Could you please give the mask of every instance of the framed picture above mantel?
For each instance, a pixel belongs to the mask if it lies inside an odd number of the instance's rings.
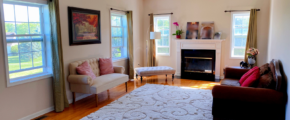
[[[94,44],[100,44],[101,42],[101,35],[100,16],[100,11],[96,10],[92,10],[79,8],[73,7],[68,7],[68,13],[69,33],[69,42],[70,46],[75,45]]]

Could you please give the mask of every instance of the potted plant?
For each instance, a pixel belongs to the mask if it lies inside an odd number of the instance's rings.
[[[256,61],[256,57],[259,53],[258,49],[254,48],[249,48],[249,50],[247,52],[248,58],[248,62],[250,65],[254,65]]]
[[[176,33],[171,34],[174,35],[176,35],[176,38],[180,39],[181,37],[181,35],[183,32],[181,28],[180,30],[178,29],[179,25],[177,22],[172,23],[176,26]]]

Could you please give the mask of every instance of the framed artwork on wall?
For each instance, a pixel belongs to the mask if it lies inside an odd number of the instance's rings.
[[[203,39],[212,39],[214,34],[214,22],[202,22],[201,25],[200,38]]]
[[[199,22],[187,22],[186,38],[187,39],[198,39],[198,32],[199,26]]]
[[[68,7],[68,13],[69,33],[69,42],[70,46],[75,45],[94,44],[100,44],[101,42],[101,35],[100,16],[100,11],[96,10],[82,9],[83,8]]]

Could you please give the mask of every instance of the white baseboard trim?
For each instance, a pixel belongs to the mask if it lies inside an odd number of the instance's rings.
[[[40,116],[49,112],[53,111],[54,110],[54,106],[50,106],[52,107],[47,108],[32,114],[25,117],[18,119],[21,120],[30,120]],[[85,94],[83,95],[82,95],[76,98],[76,101],[80,100],[91,95],[92,94]],[[73,99],[69,99],[69,103],[70,105],[73,101]]]

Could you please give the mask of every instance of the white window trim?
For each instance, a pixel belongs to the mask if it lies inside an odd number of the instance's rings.
[[[169,19],[169,46],[157,46],[156,44],[156,55],[159,56],[170,56],[171,52],[171,27],[172,29],[171,22],[171,15],[154,15],[153,17],[155,23],[155,21],[154,17],[156,16],[157,17],[168,17]],[[159,53],[157,52],[159,47],[169,48],[169,53]]]
[[[246,57],[244,56],[233,56],[234,40],[233,42],[234,38],[234,34],[233,36],[234,32],[234,14],[246,14],[250,15],[250,12],[231,12],[231,32],[230,36],[231,34],[230,47],[231,45],[229,53],[230,55],[230,59],[243,59]]]
[[[113,58],[112,55],[112,48],[116,48],[114,47],[112,47],[112,37],[111,32],[112,34],[111,29],[113,27],[111,23],[111,19],[112,14],[125,15],[127,14],[124,12],[117,11],[111,10],[110,13],[109,17],[111,17],[109,18],[110,22],[109,20],[110,28],[110,57],[112,58],[112,62],[115,62],[124,61],[128,59],[128,54],[127,57]],[[123,44],[126,44],[124,42],[126,41],[123,41]]]
[[[4,55],[5,71],[6,83],[7,87],[10,87],[18,85],[35,81],[40,80],[47,78],[51,78],[53,76],[52,73],[47,72],[36,74],[31,75],[27,76],[20,77],[16,79],[13,79],[13,83],[9,77],[9,69],[8,62],[7,45],[6,38],[5,25],[4,14],[4,10],[3,6],[4,2],[1,0],[0,1],[0,13],[1,11],[0,22],[1,20],[0,27],[1,27],[0,31],[3,31],[1,32],[0,33],[0,37],[2,37],[3,49]],[[16,3],[12,1],[13,2],[8,1],[7,3],[5,0],[5,4],[6,3],[27,5],[29,4],[23,3]],[[42,24],[45,22],[43,22],[43,18],[42,9],[40,12],[41,15],[40,18]],[[29,5],[30,6],[42,6],[39,4],[34,4],[36,5],[30,4]],[[44,25],[40,25],[42,26],[41,28],[42,32],[44,32],[43,29],[44,29],[43,27]],[[43,39],[45,39],[44,36]],[[46,69],[45,67],[44,69]],[[43,43],[44,45],[44,42]]]

